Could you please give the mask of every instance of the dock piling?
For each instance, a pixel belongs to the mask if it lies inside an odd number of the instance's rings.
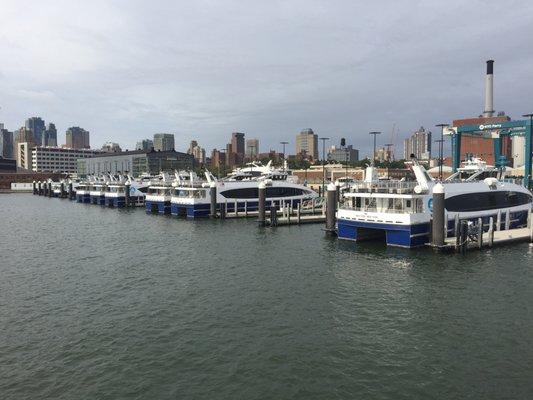
[[[444,186],[439,183],[434,186],[433,191],[433,211],[432,215],[433,219],[432,230],[432,245],[436,247],[444,247],[444,235],[445,213],[444,201],[445,195]]]
[[[51,180],[48,184],[48,197],[52,197],[53,195],[52,184]]]
[[[36,195],[37,193],[37,187],[35,179],[32,184],[33,195]]]
[[[70,179],[69,181],[68,188],[68,198],[69,200],[73,200],[75,196],[74,197],[73,183]]]
[[[66,194],[64,181],[61,181],[60,186],[60,198],[66,198]]]
[[[461,236],[460,234],[461,239],[460,246],[460,250],[461,254],[466,254],[467,249],[468,245],[468,221],[464,220],[462,221],[461,222]]]
[[[510,211],[508,208],[505,213],[505,230],[509,230],[510,228]]]
[[[259,226],[265,226],[265,222],[266,200],[266,186],[264,182],[260,182],[258,186],[258,199],[259,203],[258,206],[258,222]]]
[[[334,236],[336,233],[335,227],[336,223],[335,218],[336,220],[336,207],[337,203],[336,202],[337,189],[336,184],[330,183],[327,188],[326,211],[326,234],[329,236]]]
[[[131,185],[129,181],[129,179],[125,184],[125,208],[130,207],[131,199],[130,189]]]
[[[212,218],[216,218],[217,214],[217,194],[216,183],[214,182],[210,182],[210,191],[209,189],[210,195],[210,217]]]
[[[481,249],[482,249],[483,245],[483,222],[482,218],[478,218],[478,248]]]
[[[494,238],[494,220],[492,216],[489,219],[489,224],[488,239],[488,243],[489,247],[491,247],[493,246]]]

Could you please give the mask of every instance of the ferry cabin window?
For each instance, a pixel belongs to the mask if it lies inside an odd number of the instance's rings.
[[[488,210],[511,207],[528,204],[532,201],[532,196],[526,193],[509,191],[490,191],[492,192],[468,193],[455,196],[445,199],[445,207],[447,211],[457,211],[462,212]]]
[[[225,190],[220,193],[223,197],[228,198],[249,199],[253,199],[258,198],[258,187],[251,187],[249,188],[244,188]],[[298,188],[288,187],[266,187],[266,197],[269,198],[299,196],[304,194],[304,190]]]

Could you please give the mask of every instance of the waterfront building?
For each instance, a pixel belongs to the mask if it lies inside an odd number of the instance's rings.
[[[0,157],[8,159],[14,159],[15,157],[14,152],[13,133],[2,127],[0,130]]]
[[[257,139],[250,139],[246,141],[246,156],[251,160],[252,160],[256,159],[259,153],[259,140]]]
[[[73,149],[60,147],[40,146],[36,146],[31,151],[31,169],[36,172],[49,172],[72,173],[77,173],[77,163],[78,159],[92,157],[101,153],[99,150],[83,149]]]
[[[16,172],[17,168],[16,164],[16,160],[9,158],[5,158],[0,155],[0,173],[12,172]]]
[[[481,135],[467,134],[461,134],[461,149],[460,160],[466,160],[471,155],[481,158],[490,165],[495,165],[496,161],[494,158],[494,148],[493,139],[490,130]],[[511,121],[510,117],[504,115],[493,117],[484,117],[457,119],[453,121],[453,127],[459,127],[465,125],[487,125]],[[501,154],[509,160],[513,159],[512,142],[511,137],[507,136],[502,136],[501,145]],[[519,153],[524,153],[523,148]]]
[[[174,150],[175,148],[175,143],[174,134],[160,133],[156,133],[158,134],[154,134],[153,146],[154,150],[159,151],[167,151]]]
[[[194,159],[192,155],[171,150],[167,151],[143,150],[136,150],[134,151],[125,151],[114,153],[100,153],[90,158],[78,159],[77,168],[78,175],[83,176],[90,174],[100,174],[104,173],[119,174],[131,173],[135,178],[144,173],[155,175],[163,171],[172,173],[176,170],[191,170],[194,166]]]
[[[39,117],[30,117],[25,122],[25,128],[32,131],[35,144],[40,145],[44,144],[43,142],[44,138],[44,134],[46,129],[45,125],[45,121]]]
[[[57,131],[54,123],[49,123],[48,126],[44,132],[42,140],[41,145],[46,146],[56,147],[57,145]],[[37,144],[39,144],[38,141]]]
[[[419,160],[427,160],[431,159],[432,143],[432,133],[424,128],[425,127],[421,127],[416,131],[408,138],[404,140],[404,159],[409,160],[412,153]]]
[[[17,152],[16,153],[16,157],[17,167],[24,169],[31,170],[31,150],[34,146],[34,144],[29,142],[18,142],[16,148]]]
[[[333,161],[339,163],[353,163],[359,160],[359,150],[353,148],[352,144],[347,146],[340,146],[342,147],[333,146],[329,149],[327,157],[328,161]]]
[[[302,130],[296,137],[296,154],[302,154],[306,155],[313,160],[319,160],[318,151],[318,135],[314,134],[313,130],[309,128]]]
[[[82,128],[78,127],[69,127],[66,132],[66,148],[77,149],[90,149],[89,132]]]
[[[144,139],[136,143],[136,150],[145,150],[147,151],[152,149],[153,147],[154,149],[154,144],[153,140],[149,139]]]
[[[121,152],[122,150],[119,144],[114,142],[107,142],[102,146],[101,150],[105,152]]]

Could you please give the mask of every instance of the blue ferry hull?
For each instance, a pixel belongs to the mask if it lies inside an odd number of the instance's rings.
[[[342,219],[337,220],[337,233],[339,238],[354,241],[381,240],[384,238],[387,245],[396,247],[413,248],[422,246],[431,241],[431,228],[429,223],[425,223],[412,225],[403,225],[375,223]],[[515,212],[511,212],[509,218],[509,229],[519,228],[527,225],[527,219],[528,211],[519,211]],[[496,224],[497,218],[497,214],[490,214],[482,217],[482,222],[484,227],[484,231],[488,231],[491,217],[493,218],[493,223]],[[449,237],[455,237],[455,220],[449,220],[447,229]],[[505,229],[505,220],[502,213],[500,227],[501,231]],[[478,223],[478,218],[468,219],[474,223]]]
[[[146,212],[149,213],[170,214],[171,209],[170,202],[160,201],[156,201],[146,200],[145,203]]]

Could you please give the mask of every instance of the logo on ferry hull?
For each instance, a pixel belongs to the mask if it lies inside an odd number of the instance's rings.
[[[431,213],[432,213],[433,209],[432,204],[433,206],[433,200],[431,197],[428,201],[428,208]]]

